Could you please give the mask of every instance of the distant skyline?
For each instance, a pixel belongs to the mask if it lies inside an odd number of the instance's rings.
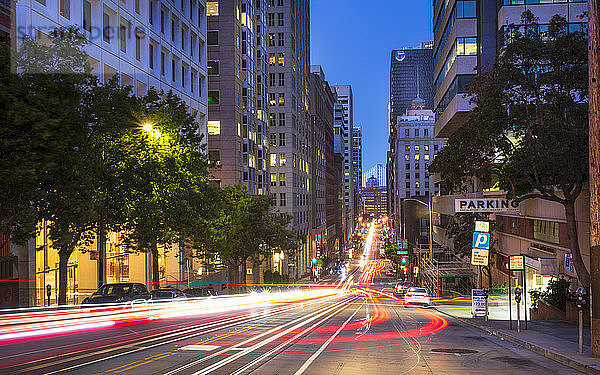
[[[430,0],[409,1],[405,0],[372,0],[368,4],[363,1],[351,0],[312,0],[311,5],[311,65],[322,65],[326,80],[332,85],[351,84],[354,96],[354,124],[362,126],[363,171],[378,163],[385,164],[388,145],[388,116],[390,55],[392,50],[419,45],[420,43],[432,40],[432,12]]]

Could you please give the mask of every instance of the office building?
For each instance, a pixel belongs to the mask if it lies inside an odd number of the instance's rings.
[[[280,262],[284,265],[282,272],[296,278],[305,274],[309,271],[311,235],[311,209],[310,134],[311,127],[309,110],[310,50],[310,12],[308,0],[269,0],[267,17],[268,29],[267,41],[269,72],[268,100],[269,104],[269,125],[271,137],[276,133],[276,147],[271,147],[269,159],[270,179],[276,178],[278,182],[275,186],[271,186],[270,192],[277,202],[277,209],[293,216],[292,226],[297,232],[299,244],[298,254],[291,259],[286,258]]]
[[[387,216],[387,190],[385,186],[380,184],[375,176],[371,176],[366,180],[366,184],[362,192],[362,197],[363,211],[366,218],[377,218]]]
[[[381,164],[379,163],[374,166],[364,171],[362,175],[363,186],[366,187],[366,183],[369,178],[373,176],[378,180],[379,186],[386,186],[386,179],[387,181],[386,172],[386,168]]]
[[[352,180],[354,187],[354,207],[355,217],[358,218],[361,216],[362,206],[361,204],[360,193],[362,185],[362,131],[360,125],[357,125],[352,127],[352,152],[353,156],[352,165]]]
[[[332,178],[334,138],[333,117],[334,98],[321,66],[311,66],[310,83],[310,97],[311,135],[310,144],[311,156],[310,160],[311,184],[311,236],[312,246],[310,257],[322,258],[328,255],[327,245],[330,234],[335,236],[335,225],[329,226],[327,221],[332,222],[332,216],[328,220],[327,215],[334,215],[333,199],[334,197],[333,186],[328,186],[328,181]]]
[[[209,81],[208,94],[209,113],[208,128],[208,147],[209,157],[218,164],[212,172],[215,178],[221,186],[243,184],[251,195],[267,195],[269,190],[268,158],[270,143],[277,143],[276,134],[269,134],[268,123],[268,107],[266,95],[268,68],[264,60],[267,52],[266,40],[267,30],[266,0],[256,2],[244,0],[227,0],[207,3],[209,10],[207,17],[208,53],[208,76]]]
[[[335,124],[339,127],[339,131],[343,133],[345,143],[343,148],[344,154],[344,183],[345,185],[344,198],[345,209],[347,213],[346,231],[346,235],[350,236],[354,227],[355,221],[355,198],[357,185],[353,178],[354,150],[352,146],[353,116],[353,98],[352,87],[349,85],[337,85],[332,87],[336,93],[339,105],[335,114]]]

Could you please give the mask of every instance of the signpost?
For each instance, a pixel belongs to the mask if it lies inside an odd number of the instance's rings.
[[[489,249],[490,245],[490,235],[489,233],[481,232],[474,232],[473,235],[472,248],[475,249]]]
[[[490,224],[489,222],[485,221],[476,221],[475,224],[475,231],[480,232],[489,232]]]
[[[473,317],[482,316],[486,317],[487,309],[487,302],[485,296],[485,291],[482,289],[472,289],[472,313]]]
[[[511,255],[509,259],[509,269],[512,270],[523,270],[524,268],[524,260],[522,255]]]
[[[522,278],[523,276],[523,291],[518,286],[515,290],[515,299],[517,299],[517,289],[518,289],[517,315],[519,318],[520,312],[520,308],[521,292],[525,293],[523,299],[524,303],[525,313],[524,319],[525,325],[525,329],[527,329],[527,313],[526,296],[527,292],[526,281],[526,265],[525,256],[521,255],[511,255],[509,259],[509,270],[523,271]],[[520,331],[520,320],[518,317],[518,331]]]
[[[455,199],[455,212],[480,212],[484,213],[501,212],[519,212],[519,203],[513,200],[498,198],[477,198],[475,199]]]
[[[482,266],[486,266],[488,265],[489,257],[489,250],[481,249],[472,249],[471,264],[473,265]]]

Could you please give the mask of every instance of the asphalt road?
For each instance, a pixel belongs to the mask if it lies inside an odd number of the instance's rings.
[[[410,307],[385,292],[393,286],[392,280],[381,278],[381,260],[372,260],[350,277],[359,287],[310,297],[303,293],[279,296],[269,301],[253,301],[254,296],[241,297],[227,308],[222,308],[229,298],[207,300],[206,305],[211,309],[171,314],[135,320],[111,326],[1,342],[0,373],[9,374],[206,374],[439,374],[573,374],[578,372],[449,318],[431,308]]]

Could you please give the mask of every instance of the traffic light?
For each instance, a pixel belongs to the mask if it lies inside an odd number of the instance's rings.
[[[488,290],[488,288],[487,287],[483,287],[484,298],[487,300],[489,295]]]
[[[312,264],[315,265],[317,264],[317,259],[318,258],[314,257],[312,259]]]
[[[520,287],[516,287],[514,291],[515,296],[515,300],[518,305],[521,301],[521,299],[522,289]]]
[[[587,301],[585,289],[583,287],[579,287],[576,292],[577,298],[577,305],[578,309],[583,310],[587,308],[588,301]]]
[[[407,257],[405,256],[404,255],[401,259],[401,262],[404,266],[407,262]]]

